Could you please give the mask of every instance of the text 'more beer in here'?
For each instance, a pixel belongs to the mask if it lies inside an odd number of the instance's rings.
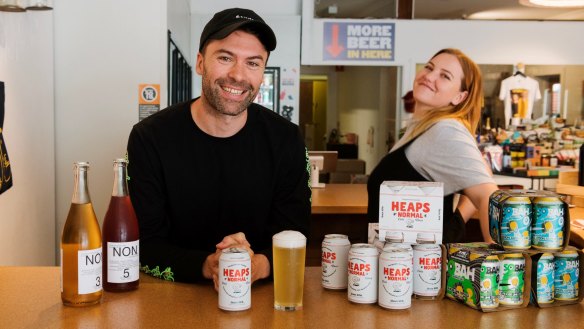
[[[306,238],[302,233],[295,231],[283,231],[274,235],[273,237],[274,293],[274,306],[276,310],[294,311],[302,309],[303,305],[303,293],[305,262],[306,246]]]

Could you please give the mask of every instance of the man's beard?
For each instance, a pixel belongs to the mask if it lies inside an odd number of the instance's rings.
[[[247,108],[254,100],[257,92],[254,93],[251,85],[247,83],[239,83],[223,78],[218,79],[215,85],[211,82],[206,74],[203,74],[202,85],[202,90],[205,97],[208,102],[219,114],[231,116],[237,116],[244,112]],[[224,99],[221,95],[223,91],[220,86],[227,83],[232,86],[244,89],[246,93],[245,99],[241,102],[237,102]]]

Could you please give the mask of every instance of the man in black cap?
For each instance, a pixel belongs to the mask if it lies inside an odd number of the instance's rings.
[[[171,280],[190,282],[213,278],[217,289],[218,259],[222,250],[229,247],[241,247],[249,250],[252,260],[252,281],[271,276],[271,236],[283,230],[296,230],[308,235],[311,196],[306,148],[297,126],[264,107],[253,103],[263,79],[263,74],[270,52],[276,48],[276,38],[271,28],[252,10],[233,8],[216,13],[203,29],[195,66],[198,74],[202,75],[202,93],[199,98],[172,106],[153,115],[135,125],[130,135],[128,145],[130,194],[139,220],[140,230],[141,266],[145,272]]]

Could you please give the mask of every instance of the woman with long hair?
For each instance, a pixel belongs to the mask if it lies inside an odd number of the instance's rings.
[[[483,96],[482,80],[480,70],[472,60],[458,49],[447,48],[438,51],[416,75],[413,87],[415,106],[414,114],[403,137],[399,140],[371,173],[368,183],[368,193],[369,197],[368,216],[370,222],[377,222],[379,218],[379,194],[380,184],[384,181],[428,181],[444,183],[443,242],[461,242],[464,238],[464,219],[455,209],[454,194],[459,193],[465,196],[478,209],[482,235],[485,241],[491,242],[488,224],[488,209],[489,197],[497,188],[490,171],[484,161],[473,136],[479,123]]]

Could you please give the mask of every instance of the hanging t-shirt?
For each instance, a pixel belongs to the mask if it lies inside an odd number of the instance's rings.
[[[512,117],[525,118],[530,118],[533,110],[533,105],[535,101],[541,99],[541,94],[539,88],[539,84],[535,79],[521,75],[515,75],[502,80],[499,98],[505,102],[505,122],[507,126]]]
[[[4,110],[5,93],[4,92],[4,82],[0,81],[0,194],[9,189],[12,185],[12,177],[11,173],[10,164],[5,144],[4,143],[2,132],[3,132]]]

